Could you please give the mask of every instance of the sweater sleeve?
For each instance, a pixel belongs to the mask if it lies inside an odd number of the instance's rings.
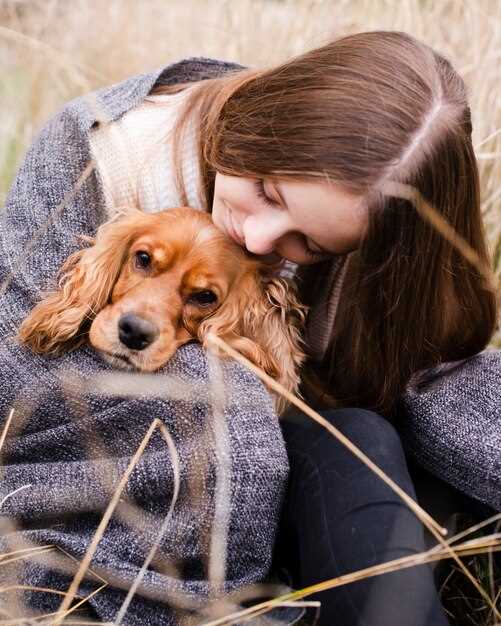
[[[87,136],[78,123],[78,118],[72,115],[71,106],[67,106],[46,124],[28,151],[9,192],[1,218],[0,236],[1,252],[0,266],[2,279],[2,293],[8,304],[16,309],[16,323],[40,297],[42,292],[53,285],[56,274],[67,256],[81,247],[79,235],[93,235],[105,218],[103,197],[95,175],[94,167],[90,157]]]
[[[405,420],[400,420],[402,437],[407,450],[422,466],[465,493],[489,505],[496,510],[501,510],[501,350],[483,352],[418,385],[410,386],[402,398],[402,408],[405,414]]]
[[[234,362],[225,362],[222,370],[227,399],[223,413],[226,446],[222,458],[217,452],[206,355],[198,344],[183,347],[161,373],[198,389],[193,397],[172,399],[163,393],[130,398],[119,394],[98,394],[94,388],[95,376],[113,371],[88,345],[56,358],[35,355],[15,342],[17,327],[45,289],[53,285],[59,267],[67,256],[80,247],[78,235],[93,235],[105,216],[103,195],[90,160],[87,136],[73,105],[68,105],[44,127],[26,156],[8,196],[0,227],[2,293],[0,363],[1,428],[11,409],[15,412],[2,453],[3,469],[0,498],[4,520],[17,529],[2,538],[2,552],[26,546],[25,542],[57,547],[42,558],[23,561],[15,579],[10,567],[1,568],[2,586],[16,582],[45,588],[65,589],[75,570],[75,562],[62,555],[82,558],[114,489],[153,419],[158,418],[170,431],[180,458],[180,489],[171,521],[160,542],[159,553],[128,612],[125,624],[171,624],[177,610],[187,610],[209,594],[208,567],[212,533],[223,530],[226,548],[224,592],[266,579],[288,468],[283,441],[270,398],[260,381]],[[91,603],[102,620],[113,620],[164,520],[173,497],[173,462],[162,436],[157,431],[128,482],[124,496],[99,545],[91,566],[110,583],[92,598]],[[24,601],[38,611],[54,610],[60,604],[60,596],[44,592],[25,593]],[[225,512],[216,516],[220,463],[226,468]],[[93,575],[80,586],[79,595],[90,593],[99,584]]]

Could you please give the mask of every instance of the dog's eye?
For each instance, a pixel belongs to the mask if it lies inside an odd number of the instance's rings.
[[[138,251],[135,255],[135,263],[136,267],[143,268],[143,269],[148,268],[151,264],[151,258],[149,254],[147,252],[143,251]]]
[[[217,301],[217,297],[215,293],[209,290],[205,290],[203,291],[195,292],[190,295],[188,299],[188,303],[193,304],[200,306],[207,306],[216,302]]]

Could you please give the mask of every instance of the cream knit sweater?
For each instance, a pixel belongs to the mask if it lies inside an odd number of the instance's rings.
[[[169,174],[174,171],[174,166],[171,134],[180,109],[192,87],[179,93],[164,95],[149,95],[140,106],[130,110],[117,120],[107,124],[102,124],[91,131],[90,138],[91,151],[96,163],[103,187],[107,206],[110,217],[117,211],[134,205],[149,213],[181,206],[181,200],[175,186],[174,176]],[[186,129],[182,144],[182,170],[189,206],[200,209],[203,205],[199,194],[200,180],[194,124],[191,120]]]

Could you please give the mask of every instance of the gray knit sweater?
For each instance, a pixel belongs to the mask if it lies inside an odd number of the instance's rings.
[[[133,397],[99,390],[96,376],[112,370],[89,346],[55,358],[37,357],[13,340],[20,322],[52,282],[65,257],[83,245],[77,235],[93,235],[104,218],[103,195],[94,172],[81,179],[89,160],[88,132],[94,122],[93,111],[99,110],[113,119],[142,100],[156,81],[169,82],[212,75],[234,66],[203,59],[183,61],[154,74],[140,76],[95,94],[97,100],[82,98],[70,103],[47,124],[29,150],[9,194],[0,225],[0,278],[2,286],[0,365],[1,426],[13,406],[15,413],[2,454],[3,475],[0,487],[2,530],[0,553],[11,552],[32,545],[57,545],[57,549],[0,567],[0,586],[23,584],[65,591],[77,566],[59,548],[81,561],[116,486],[154,418],[162,420],[171,434],[179,456],[180,489],[172,515],[156,556],[144,577],[122,623],[139,626],[179,623],[180,618],[193,617],[209,596],[265,580],[269,571],[272,551],[288,470],[287,456],[271,397],[257,378],[235,362],[221,363],[226,399],[223,421],[212,409],[207,357],[198,344],[183,346],[160,374],[176,377],[174,388],[183,390],[182,398],[168,397],[167,383],[157,376],[156,392]],[[168,512],[174,489],[173,461],[165,441],[157,431],[130,478],[118,508],[98,546],[90,568],[110,584],[88,601],[103,621],[114,619]],[[23,593],[19,600],[25,606],[20,615],[31,608],[47,612],[57,610],[62,596],[41,592]],[[210,557],[212,551],[223,564],[224,584],[210,587],[207,573],[218,569]],[[78,596],[83,598],[102,584],[96,576],[90,576],[80,585]],[[12,613],[16,604],[9,594],[1,593],[2,609]],[[277,612],[284,623],[290,623],[299,610],[285,609]],[[211,551],[212,542],[220,535],[228,537],[225,551],[220,543]]]
[[[4,525],[0,552],[24,547],[23,541],[56,546],[81,560],[112,493],[153,418],[162,420],[172,435],[180,457],[180,490],[168,529],[123,622],[127,624],[169,624],[202,604],[212,590],[207,580],[212,530],[227,529],[225,592],[266,578],[288,469],[283,441],[268,393],[254,376],[232,361],[222,364],[226,390],[226,457],[214,447],[215,416],[211,412],[207,357],[197,345],[183,346],[162,372],[192,386],[180,400],[162,395],[162,384],[155,394],[129,398],[113,391],[99,392],[95,376],[111,370],[90,348],[84,347],[56,359],[35,356],[12,340],[21,320],[39,299],[42,291],[51,285],[64,259],[81,246],[76,235],[93,235],[105,216],[102,188],[89,163],[88,135],[99,111],[113,120],[141,102],[154,85],[207,78],[241,66],[211,59],[190,58],[70,102],[45,126],[27,154],[9,194],[0,224],[1,329],[3,340],[0,349],[0,402],[4,419],[12,406],[16,411],[2,454],[4,470],[0,496]],[[410,390],[401,400],[404,443],[409,453],[434,474],[495,508],[501,509],[500,407],[501,353],[486,351],[419,390]],[[174,482],[171,456],[163,438],[156,432],[129,481],[120,504],[97,549],[90,568],[110,583],[89,601],[102,620],[113,620],[158,531],[171,503]],[[36,586],[65,590],[76,565],[57,549],[0,568],[0,585],[12,584],[13,579]],[[56,610],[61,598],[43,591],[22,596],[23,603],[44,611]],[[217,498],[223,476],[229,477],[225,510],[218,509]],[[92,575],[80,586],[79,595],[83,597],[102,584]],[[221,471],[221,458],[226,458],[226,474]],[[294,617],[282,612],[284,622]]]

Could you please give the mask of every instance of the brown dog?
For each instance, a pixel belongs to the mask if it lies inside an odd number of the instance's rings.
[[[47,295],[23,322],[19,331],[19,339],[37,353],[57,353],[77,346],[87,340],[115,367],[151,372],[161,368],[180,346],[195,339],[204,344],[209,331],[220,337],[292,392],[297,392],[300,366],[304,358],[301,337],[306,308],[300,304],[291,285],[284,280],[271,275],[269,267],[247,253],[216,228],[208,214],[186,207],[151,214],[135,211],[100,227],[93,245],[70,256],[61,269],[58,290]],[[277,398],[278,411],[286,404]]]

